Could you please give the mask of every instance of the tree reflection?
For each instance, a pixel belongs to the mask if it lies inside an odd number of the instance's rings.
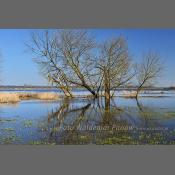
[[[49,134],[48,132],[49,137],[49,141],[51,142],[71,144],[79,144],[79,143],[82,138],[86,138],[84,142],[87,138],[92,141],[96,136],[97,132],[102,136],[109,131],[104,132],[98,131],[92,129],[92,130],[88,128],[81,130],[77,129],[79,126],[84,127],[103,127],[107,126],[111,128],[114,124],[121,125],[125,124],[126,125],[128,123],[121,121],[117,120],[117,116],[118,118],[125,111],[119,108],[118,108],[114,102],[105,101],[104,98],[100,98],[102,99],[97,99],[85,100],[78,102],[73,100],[63,99],[58,108],[50,113],[49,112],[48,118]]]
[[[83,99],[78,99],[70,100],[66,99],[62,100],[58,108],[50,113],[49,112],[48,119],[48,125],[49,129],[47,131],[48,137],[48,141],[52,143],[53,142],[57,144],[87,144],[91,143],[100,144],[138,144],[139,142],[146,143],[150,140],[147,137],[154,138],[154,133],[150,131],[146,132],[143,132],[124,129],[122,128],[137,127],[152,127],[160,125],[157,121],[152,119],[157,113],[152,109],[145,106],[137,100],[136,104],[138,108],[137,112],[135,113],[126,108],[118,106],[115,102],[115,100],[107,101],[103,98],[98,99]],[[97,127],[108,127],[108,129],[106,130],[91,129]],[[111,129],[115,126],[123,129],[115,130]],[[84,128],[88,126],[90,128]]]

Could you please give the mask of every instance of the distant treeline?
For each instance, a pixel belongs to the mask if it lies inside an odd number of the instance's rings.
[[[0,90],[19,90],[34,89],[54,89],[52,90],[56,89],[60,89],[59,88],[58,86],[18,86],[8,85],[6,86],[5,84],[4,86],[0,86]],[[142,89],[147,90],[175,90],[175,87],[145,87]],[[123,87],[118,87],[117,90],[135,90],[138,88],[135,86],[127,86]],[[73,86],[72,85],[72,89],[82,89],[81,87]]]

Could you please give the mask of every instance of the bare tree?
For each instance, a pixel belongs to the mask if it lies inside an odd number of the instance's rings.
[[[70,84],[68,84],[67,77],[66,73],[65,75],[64,67],[62,63],[62,59],[59,58],[56,42],[55,35],[55,33],[47,31],[46,31],[42,33],[33,33],[31,36],[31,43],[27,43],[27,45],[35,56],[33,59],[39,66],[41,72],[48,80],[50,82],[53,84],[55,84],[64,92],[65,96],[70,97],[72,97],[71,89],[70,88]]]
[[[119,37],[111,40],[110,41],[108,40],[102,44],[101,49],[101,53],[100,58],[97,65],[101,72],[102,82],[103,80],[102,86],[104,90],[104,96],[108,103],[110,99],[113,96],[116,89],[118,87],[125,84],[135,75],[131,73],[131,66],[132,68],[131,60],[128,49],[126,41],[123,37]]]
[[[87,31],[83,30],[62,30],[59,34],[57,41],[57,46],[58,50],[60,50],[61,54],[64,59],[63,60],[65,66],[68,71],[67,73],[68,77],[68,82],[72,84],[77,86],[86,88],[90,93],[96,97],[97,97],[97,92],[96,87],[98,86],[99,74],[96,69],[94,65],[94,53],[96,46],[96,42],[95,44],[94,38],[90,37]]]
[[[136,72],[136,77],[138,84],[138,85],[136,93],[136,100],[138,97],[139,93],[145,86],[149,86],[152,85],[155,80],[160,76],[163,69],[162,63],[159,55],[155,53],[151,52],[150,52],[143,56],[143,59],[141,63],[140,64],[136,64],[135,68]]]
[[[32,40],[31,44],[28,44],[29,47],[36,56],[35,61],[40,67],[45,76],[48,77],[49,81],[58,85],[60,89],[64,92],[66,96],[72,96],[71,89],[70,87],[73,85],[77,87],[84,87],[89,91],[97,98],[97,89],[99,77],[97,70],[94,65],[94,57],[93,53],[94,53],[93,49],[95,48],[95,41],[89,35],[87,31],[83,30],[60,30],[49,33],[49,31],[44,32],[44,34],[36,34],[36,33],[32,35]]]

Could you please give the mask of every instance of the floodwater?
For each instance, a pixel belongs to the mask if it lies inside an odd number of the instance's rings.
[[[57,144],[120,144],[124,145],[161,144],[175,144],[175,96],[165,96],[159,97],[140,97],[138,101],[134,99],[130,98],[114,97],[109,103],[105,103],[104,97],[97,100],[82,98],[75,98],[71,100],[63,99],[56,101],[50,101],[30,100],[22,101],[17,104],[0,104],[0,144],[29,144],[33,145],[48,144],[54,145]]]

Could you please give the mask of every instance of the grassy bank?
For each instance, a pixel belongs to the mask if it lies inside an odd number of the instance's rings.
[[[38,99],[39,100],[55,100],[59,99],[59,96],[57,94],[53,93],[0,93],[0,103],[16,103],[22,100]]]

